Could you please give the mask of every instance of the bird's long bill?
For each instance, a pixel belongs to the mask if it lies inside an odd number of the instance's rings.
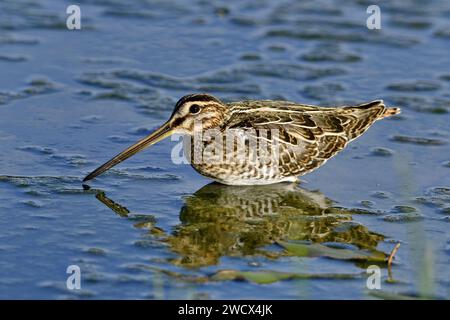
[[[169,122],[166,123],[149,135],[143,139],[134,144],[107,162],[96,169],[84,178],[83,181],[87,181],[92,179],[108,170],[114,166],[127,159],[137,153],[148,147],[169,136],[173,133],[173,131]]]

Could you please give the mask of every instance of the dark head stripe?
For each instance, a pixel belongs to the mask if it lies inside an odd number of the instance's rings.
[[[220,103],[220,100],[211,95],[203,93],[198,93],[200,94],[192,94],[183,96],[176,104],[173,112],[171,116],[172,117],[179,109],[182,106],[186,103],[189,102],[201,101],[202,102],[213,102]]]
[[[184,96],[176,103],[175,108],[176,110],[184,104],[188,102],[198,101],[205,102],[211,101],[220,103],[220,101],[216,98],[210,95],[201,93],[202,94],[193,94]]]

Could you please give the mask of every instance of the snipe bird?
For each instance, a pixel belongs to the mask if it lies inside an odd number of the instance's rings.
[[[198,134],[210,130],[225,134],[232,130],[247,133],[241,145],[247,157],[228,157],[232,153],[237,151],[238,142],[234,141],[226,153],[227,161],[217,161],[217,149],[210,148],[213,140],[225,143],[226,139],[222,138],[201,140],[201,143],[192,143],[184,151],[194,169],[203,175],[224,184],[235,185],[248,185],[269,184],[287,181],[296,181],[298,177],[316,169],[344,148],[348,143],[361,135],[376,121],[400,113],[400,108],[387,108],[382,100],[378,100],[353,106],[331,107],[322,107],[286,101],[252,100],[226,103],[209,94],[192,94],[183,97],[177,102],[169,120],[152,133],[120,153],[85,177],[83,181],[90,180],[142,150],[175,133],[186,135],[191,143]],[[276,152],[272,152],[268,160],[261,156],[261,151],[248,141],[252,139],[257,142],[256,146],[263,142],[272,151],[276,145]],[[199,152],[203,161],[192,161]]]

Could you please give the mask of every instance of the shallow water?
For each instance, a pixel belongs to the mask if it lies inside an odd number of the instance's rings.
[[[382,30],[374,31],[365,28],[368,1],[326,1],[322,3],[287,1],[127,1],[125,6],[114,0],[79,1],[82,13],[82,31],[65,30],[65,10],[70,1],[7,1],[0,2],[0,298],[172,299],[311,298],[329,299],[401,297],[449,297],[450,215],[450,65],[449,2],[382,1]],[[169,158],[176,141],[165,140],[93,181],[89,190],[83,190],[80,179],[100,164],[153,129],[170,115],[174,104],[181,95],[204,90],[225,100],[273,98],[325,105],[358,103],[381,98],[389,105],[402,107],[402,115],[376,123],[370,130],[322,168],[302,178],[301,184],[260,187],[228,187],[212,184],[185,165],[174,165]],[[366,266],[373,264],[382,267],[381,291],[366,289]],[[82,290],[66,289],[66,268],[74,263],[81,268]],[[389,276],[385,258],[397,243],[401,243]]]

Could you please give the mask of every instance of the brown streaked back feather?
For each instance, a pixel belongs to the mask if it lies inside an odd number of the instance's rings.
[[[319,127],[320,127],[325,131],[343,135],[350,141],[356,138],[362,134],[377,120],[383,115],[386,109],[384,103],[380,100],[370,102],[355,106],[351,106],[339,108],[330,108],[329,111],[323,112],[311,112],[312,117]]]
[[[283,101],[247,101],[230,104],[231,110],[231,116],[225,127],[232,128],[279,129],[280,145],[280,169],[285,176],[303,174],[313,170],[344,149],[347,143],[363,134],[375,121],[399,112],[394,108],[388,110],[380,99],[371,102],[353,106],[331,108],[297,104]]]

